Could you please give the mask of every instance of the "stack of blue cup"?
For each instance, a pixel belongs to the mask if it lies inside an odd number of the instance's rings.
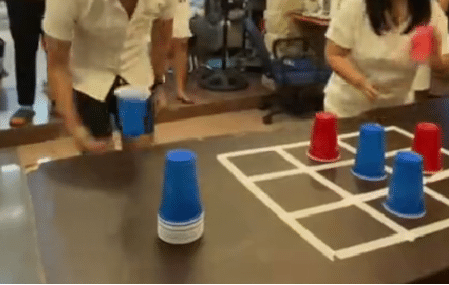
[[[144,134],[152,134],[154,130],[153,113],[152,115],[153,108],[151,98],[149,98],[150,92],[146,90],[140,90],[141,88],[126,86],[115,91],[115,94],[118,99],[117,101],[117,105],[122,131],[123,136],[127,138],[138,137]]]
[[[383,127],[377,124],[365,124],[361,126],[355,165],[351,172],[361,180],[372,181],[381,181],[386,179],[387,175],[385,169],[385,151],[386,147],[385,138],[385,131]]]
[[[203,235],[204,229],[204,211],[201,199],[197,176],[196,159],[196,154],[187,150],[173,150],[166,153],[165,174],[162,196],[158,219],[158,234],[160,239],[171,244],[185,244],[193,242],[199,239]]]
[[[400,152],[396,155],[395,159],[392,178],[390,184],[389,192],[387,200],[383,204],[386,210],[395,215],[402,218],[408,218],[410,219],[423,217],[426,213],[425,206],[423,179],[423,158],[418,154],[411,152]]]

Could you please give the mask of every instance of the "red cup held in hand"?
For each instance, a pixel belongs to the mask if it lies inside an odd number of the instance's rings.
[[[432,174],[437,172],[442,169],[442,156],[441,151],[442,145],[441,128],[435,124],[429,123],[424,122],[417,125],[415,129],[415,133],[412,150],[417,153],[423,156],[424,164],[424,174]]]
[[[339,149],[337,141],[337,118],[334,114],[325,112],[321,112],[316,114],[314,124],[312,130],[310,146],[309,150],[307,154],[309,157],[311,159],[318,162],[332,162],[337,161],[340,157]]]
[[[426,62],[430,57],[432,52],[434,40],[433,37],[433,27],[429,26],[421,26],[417,27],[414,35],[412,39],[412,46],[410,55],[412,60],[417,62],[422,63]]]

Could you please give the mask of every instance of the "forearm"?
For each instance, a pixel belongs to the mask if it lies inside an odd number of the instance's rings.
[[[334,55],[332,56],[328,56],[328,61],[334,72],[335,72],[341,77],[345,80],[351,85],[357,88],[359,88],[366,79],[366,77],[358,70],[347,56],[340,56]]]
[[[73,91],[72,78],[68,67],[60,66],[55,66],[49,65],[48,70],[48,76],[49,86],[51,94],[54,94],[57,101],[62,110],[66,123],[68,127],[72,126],[76,126],[80,124],[80,120],[76,110],[73,98]]]

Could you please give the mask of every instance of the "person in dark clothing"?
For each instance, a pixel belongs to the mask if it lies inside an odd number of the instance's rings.
[[[9,124],[14,127],[22,127],[31,123],[34,116],[33,106],[35,101],[36,79],[36,59],[39,42],[42,32],[41,23],[45,10],[45,0],[6,0],[8,12],[11,33],[14,41],[15,55],[15,65],[18,100],[20,108],[12,117]]]

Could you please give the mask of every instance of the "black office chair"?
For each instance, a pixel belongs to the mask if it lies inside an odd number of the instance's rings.
[[[304,38],[296,38],[278,39],[273,44],[274,59],[272,59],[265,45],[263,36],[251,19],[247,18],[244,22],[247,33],[252,45],[256,50],[263,63],[263,72],[268,78],[272,78],[275,82],[277,95],[273,102],[269,102],[264,108],[274,108],[270,113],[263,117],[264,124],[271,124],[274,115],[282,113],[286,110],[294,113],[298,113],[305,110],[304,106],[305,100],[308,96],[303,91],[310,87],[325,83],[327,82],[332,72],[330,68],[321,68],[317,60],[309,56],[310,45],[308,40]],[[279,56],[280,47],[284,44],[290,44],[295,42],[302,47],[302,53],[296,56]],[[320,98],[319,104],[313,107],[314,111],[319,111],[322,107],[322,99]]]

